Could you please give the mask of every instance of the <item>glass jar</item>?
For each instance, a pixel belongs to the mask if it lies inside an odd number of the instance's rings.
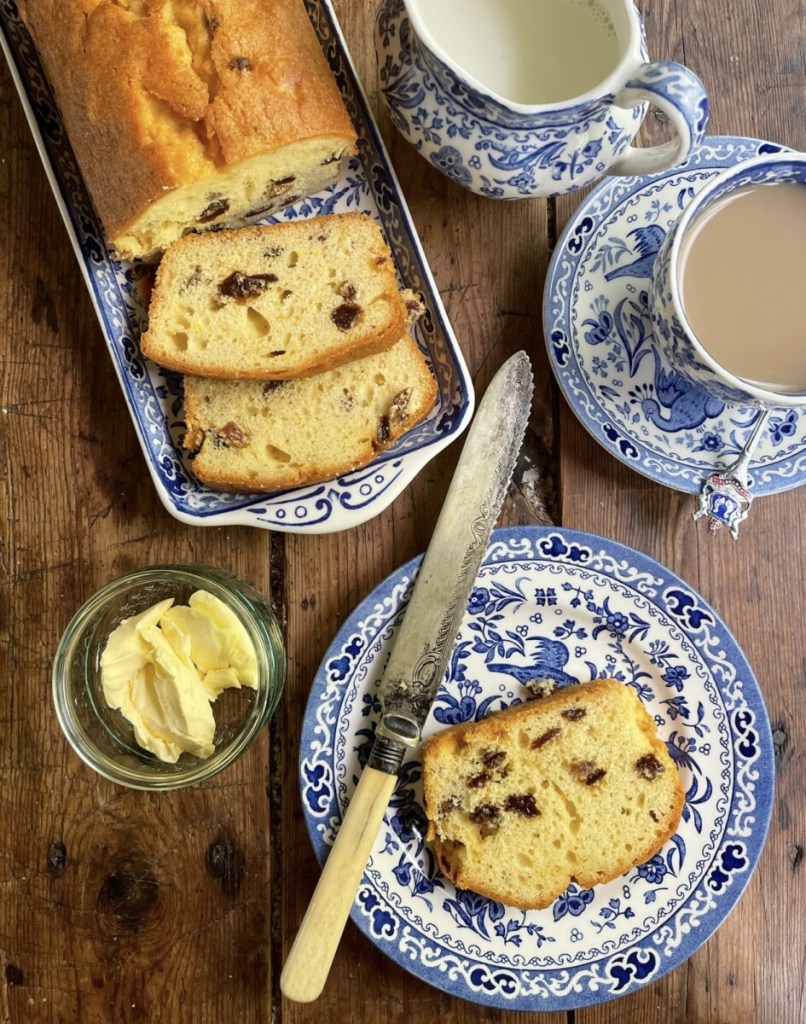
[[[252,585],[225,570],[197,564],[164,564],[131,571],[97,591],[75,614],[66,629],[57,650],[53,668],[53,694],[58,721],[73,749],[87,764],[109,780],[128,787],[147,790],[168,790],[203,782],[229,766],[250,747],[277,707],[285,681],[286,661],[281,631],[271,607]],[[175,764],[167,763],[140,747],[135,739],[133,727],[125,717],[106,703],[101,680],[100,658],[111,632],[124,620],[169,597],[178,605],[187,604],[192,593],[203,588],[222,601],[239,618],[255,648],[258,669],[257,688],[225,689],[212,706],[215,721],[214,752],[205,759],[183,752]]]

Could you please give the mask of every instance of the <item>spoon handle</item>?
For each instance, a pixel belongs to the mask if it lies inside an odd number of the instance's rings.
[[[766,427],[770,414],[770,409],[763,409],[757,418],[752,431],[737,459],[722,471],[712,473],[705,481],[700,492],[698,509],[693,515],[694,521],[703,516],[708,516],[709,533],[714,534],[723,526],[728,526],[733,537],[737,540],[739,523],[747,517],[753,497],[749,489],[748,466]]]
[[[749,483],[747,469],[757,446],[765,430],[770,413],[770,409],[764,409],[757,419],[752,432],[737,460],[722,475],[736,478],[746,489]]]

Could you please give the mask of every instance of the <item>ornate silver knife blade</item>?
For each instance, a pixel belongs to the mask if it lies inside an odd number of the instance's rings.
[[[304,1002],[314,1000],[322,991],[357,889],[392,793],[406,749],[419,741],[422,727],[445,671],[467,602],[507,489],[528,420],[533,384],[529,359],[522,351],[506,362],[493,379],[475,415],[429,548],[422,564],[381,685],[383,710],[370,758],[359,779],[281,975],[280,986],[287,999]]]
[[[447,667],[474,582],[505,497],[530,414],[534,380],[527,353],[519,352],[504,363],[490,384],[475,415],[431,541],[420,568],[380,688],[382,713],[367,766],[396,775],[408,747],[419,744],[422,728]]]

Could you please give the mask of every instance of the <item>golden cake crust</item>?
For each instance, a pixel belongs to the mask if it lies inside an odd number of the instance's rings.
[[[255,157],[314,139],[326,141],[336,152],[353,151],[355,134],[301,0],[106,0],[21,0],[20,9],[53,85],[64,123],[87,185],[112,243],[128,237],[148,206],[172,190],[199,182],[195,214],[202,213],[221,173]]]

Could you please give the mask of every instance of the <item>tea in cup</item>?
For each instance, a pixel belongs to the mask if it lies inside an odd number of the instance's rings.
[[[709,107],[704,86],[692,71],[674,62],[648,62],[643,24],[631,0],[382,0],[376,20],[376,49],[382,91],[394,124],[436,168],[477,194],[506,199],[563,194],[581,188],[606,174],[633,175],[654,173],[684,162],[704,135]],[[650,103],[666,113],[677,136],[660,146],[642,148],[631,145]]]
[[[760,407],[793,407],[806,405],[806,316],[804,312],[804,288],[806,284],[806,154],[782,153],[757,157],[720,172],[692,201],[668,234],[655,260],[649,301],[656,342],[676,371],[723,402]]]

